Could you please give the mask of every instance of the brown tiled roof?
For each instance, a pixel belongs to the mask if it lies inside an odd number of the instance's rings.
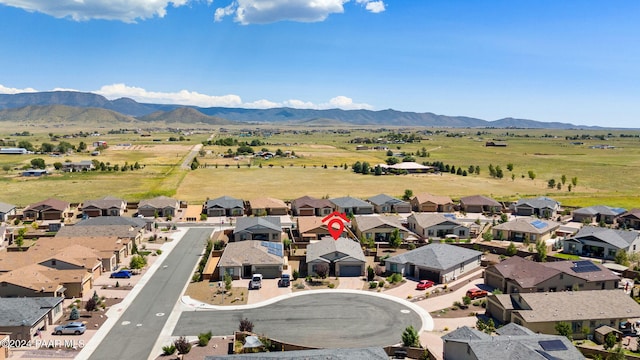
[[[92,237],[98,234],[103,237],[135,238],[139,235],[140,229],[137,229],[129,225],[97,225],[93,226],[63,226],[58,232],[55,237]]]
[[[527,260],[517,256],[513,256],[493,266],[505,279],[509,279],[514,281],[523,288],[529,288],[534,287],[541,282],[561,273],[560,270],[544,266],[540,263]]]
[[[319,199],[308,196],[304,196],[299,198],[292,201],[292,208],[310,207],[315,208],[332,208],[332,205],[330,201],[326,199]]]
[[[256,209],[277,208],[287,208],[287,205],[282,200],[278,199],[265,197],[266,198],[258,198],[249,201],[251,209]]]
[[[298,230],[301,234],[320,228],[324,230],[328,230],[326,225],[322,221],[323,217],[309,216],[302,216],[297,218]]]
[[[428,202],[440,205],[449,204],[453,204],[453,202],[451,198],[447,196],[442,196],[434,195],[427,193],[420,193],[422,194],[418,194],[413,198],[420,204],[422,204]]]
[[[283,259],[275,255],[269,253],[267,247],[261,245],[261,241],[251,240],[228,243],[219,261],[218,266],[226,267],[241,266],[246,264],[257,265],[276,265],[283,264]]]
[[[26,211],[42,206],[45,206],[56,210],[63,211],[67,209],[70,205],[70,203],[65,201],[53,198],[51,198],[32,204],[29,205],[23,210]]]
[[[619,276],[613,273],[612,271],[601,264],[597,263],[593,263],[600,271],[590,271],[586,272],[584,271],[578,272],[574,271],[575,265],[573,261],[568,260],[566,261],[559,261],[544,263],[545,266],[550,267],[579,278],[584,279],[588,281],[596,281],[619,280]]]
[[[473,195],[475,196],[470,196],[461,198],[459,201],[465,205],[469,205],[494,206],[500,206],[502,205],[495,200],[484,196],[478,195]]]
[[[178,200],[164,196],[160,196],[150,199],[144,199],[139,202],[138,208],[142,207],[147,206],[158,209],[170,207],[178,207]]]

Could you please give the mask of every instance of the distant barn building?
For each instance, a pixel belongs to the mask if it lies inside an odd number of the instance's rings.
[[[485,144],[486,147],[506,147],[507,145],[507,143],[503,141],[487,141]]]
[[[0,148],[0,154],[20,155],[26,154],[28,153],[27,149],[23,148]]]

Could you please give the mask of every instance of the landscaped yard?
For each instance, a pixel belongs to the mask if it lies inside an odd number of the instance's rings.
[[[201,302],[213,305],[243,305],[247,303],[248,297],[247,288],[243,287],[233,287],[230,291],[226,292],[219,288],[217,282],[200,281],[202,282],[193,282],[189,284],[184,295],[189,296],[193,299]]]
[[[307,290],[326,289],[330,289],[337,288],[339,284],[339,280],[336,278],[331,278],[319,279],[314,277],[312,281],[308,281],[304,278],[300,278],[292,282],[292,292]]]

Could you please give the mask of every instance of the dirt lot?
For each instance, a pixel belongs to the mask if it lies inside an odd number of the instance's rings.
[[[481,306],[469,305],[467,309],[463,309],[455,307],[451,307],[430,313],[433,318],[458,318],[468,316],[475,316],[479,314],[481,315],[485,313],[485,309]]]
[[[193,299],[212,305],[243,305],[247,304],[248,294],[247,288],[234,287],[230,291],[223,294],[221,290],[217,286],[217,282],[211,282],[203,281],[189,284],[184,295],[189,296]]]

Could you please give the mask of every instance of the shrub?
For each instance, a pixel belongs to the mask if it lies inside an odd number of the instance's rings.
[[[378,287],[381,288],[383,288],[385,284],[385,280],[380,280],[378,283]]]
[[[205,333],[200,333],[198,336],[198,345],[203,347],[208,345],[209,342],[212,336],[212,334],[210,330],[209,332]]]
[[[251,321],[246,318],[245,318],[241,320],[239,326],[239,331],[246,332],[252,332],[254,327],[254,325]]]
[[[160,249],[159,249],[155,251],[156,255],[161,255],[162,254],[162,250]]]
[[[74,305],[73,307],[70,314],[69,319],[72,320],[78,320],[79,318],[80,317],[78,307],[77,309]]]
[[[469,296],[465,296],[461,299],[463,300],[463,304],[465,305],[469,305],[471,302],[471,298]]]
[[[373,268],[369,265],[367,268],[367,280],[372,282],[375,276],[375,272]]]
[[[183,336],[174,341],[174,345],[179,354],[185,354],[189,353],[191,349],[191,344],[186,340],[187,339]]]
[[[97,306],[97,304],[96,300],[92,297],[87,302],[85,306],[85,310],[89,312],[91,312],[95,310]]]
[[[399,273],[395,273],[393,274],[387,278],[387,281],[392,284],[398,283],[402,281],[402,275]]]
[[[294,281],[298,279],[299,278],[299,274],[298,270],[293,270],[292,275]]]
[[[334,283],[330,283],[326,286],[329,286],[327,287],[331,289],[335,288],[335,284]]]
[[[296,289],[304,289],[305,287],[306,286],[302,283],[299,283],[295,285]]]
[[[173,344],[165,346],[162,347],[162,348],[164,356],[165,355],[172,355],[174,354],[176,350],[176,346]]]
[[[378,287],[378,283],[374,281],[370,281],[369,284],[369,289],[374,289]]]

